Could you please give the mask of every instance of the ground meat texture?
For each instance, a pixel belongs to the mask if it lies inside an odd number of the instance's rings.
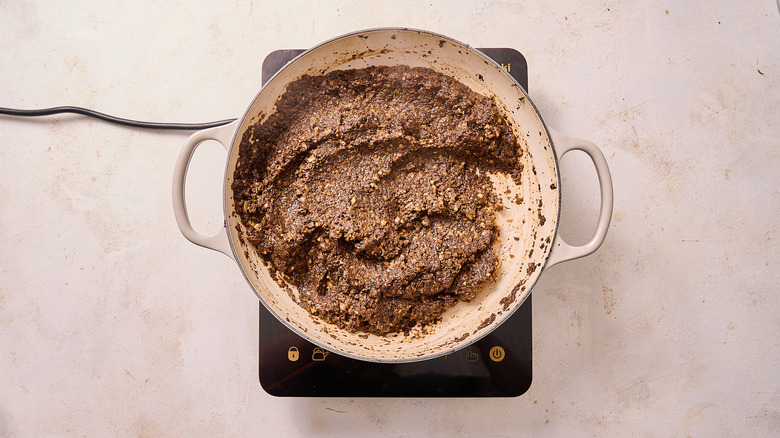
[[[253,243],[270,269],[281,279],[298,288],[298,303],[312,314],[347,330],[384,335],[437,321],[443,312],[460,300],[473,300],[480,285],[491,279],[499,263],[494,247],[497,238],[496,213],[503,207],[486,173],[503,172],[519,182],[521,171],[517,139],[492,99],[478,94],[454,79],[429,69],[398,66],[335,71],[322,76],[305,76],[289,84],[272,115],[250,127],[243,136],[232,188],[245,239]]]

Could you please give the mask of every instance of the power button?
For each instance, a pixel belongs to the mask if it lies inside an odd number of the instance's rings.
[[[492,361],[496,362],[500,362],[504,359],[505,355],[505,351],[502,347],[498,346],[494,346],[489,352],[489,356]]]

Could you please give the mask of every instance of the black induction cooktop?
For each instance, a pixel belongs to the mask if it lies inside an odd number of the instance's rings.
[[[511,317],[490,333],[470,346],[446,356],[418,362],[397,364],[367,362],[344,357],[316,346],[300,337],[286,327],[260,303],[259,310],[259,380],[264,390],[274,396],[323,397],[515,397],[527,392],[532,380],[532,301],[530,295]],[[478,49],[496,61],[527,90],[527,63],[521,52],[508,48]],[[268,55],[262,66],[263,83],[304,50],[277,50]]]

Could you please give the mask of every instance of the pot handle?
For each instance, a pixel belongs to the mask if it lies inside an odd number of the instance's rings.
[[[596,169],[600,188],[600,210],[596,230],[590,241],[581,246],[574,246],[565,242],[558,233],[553,242],[550,255],[547,261],[547,267],[563,262],[589,255],[596,251],[604,241],[609,227],[613,209],[613,190],[611,176],[607,162],[601,150],[592,142],[574,137],[549,129],[554,148],[559,158],[573,150],[581,150],[589,155]]]
[[[215,140],[228,150],[230,144],[238,122],[234,122],[229,124],[196,132],[189,137],[180,151],[174,170],[173,179],[173,205],[174,215],[178,226],[184,237],[194,244],[220,252],[234,259],[230,243],[226,225],[218,232],[211,236],[205,236],[197,232],[191,225],[185,201],[185,186],[188,167],[194,152],[201,143],[208,140]]]

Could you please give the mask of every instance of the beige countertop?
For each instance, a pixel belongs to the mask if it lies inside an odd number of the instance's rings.
[[[780,7],[772,0],[760,2],[526,2],[496,1],[468,2],[251,2],[247,1],[125,2],[4,2],[0,8],[0,106],[23,108],[76,105],[123,117],[152,121],[197,122],[239,117],[259,88],[261,59],[277,48],[304,48],[349,31],[378,26],[405,26],[435,31],[479,47],[517,47],[529,62],[529,93],[550,127],[594,141],[610,161],[615,190],[615,208],[607,240],[595,255],[549,268],[534,289],[534,381],[528,393],[513,399],[286,399],[269,397],[257,382],[258,301],[231,259],[188,243],[176,228],[171,205],[171,171],[187,134],[129,129],[71,115],[28,120],[0,117],[0,436],[660,436],[777,436],[780,432],[780,318],[780,253],[777,240],[780,209]],[[575,242],[585,242],[596,223],[598,193],[594,171],[583,153],[562,159],[562,234]],[[194,222],[199,230],[214,231],[221,225],[220,193],[225,154],[215,142],[197,150],[187,190]]]

